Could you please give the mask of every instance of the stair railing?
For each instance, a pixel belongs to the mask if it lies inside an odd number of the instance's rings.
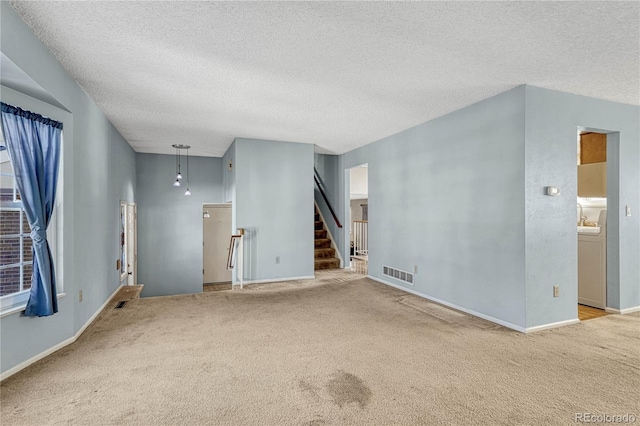
[[[354,255],[359,256],[359,255],[364,256],[368,255],[368,221],[353,221]]]
[[[243,255],[244,251],[243,246],[244,229],[238,227],[238,235],[231,235],[230,245],[228,251],[227,270],[236,270],[236,281],[232,281],[232,286],[239,284],[241,289],[243,288]]]
[[[329,209],[330,212],[338,228],[342,228],[342,225],[339,220],[326,195],[324,191],[320,182],[320,179],[317,171],[314,166],[314,179],[315,183],[318,188],[320,193]]]

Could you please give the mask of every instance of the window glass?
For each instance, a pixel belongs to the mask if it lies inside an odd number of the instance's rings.
[[[30,288],[33,256],[32,251],[32,241],[30,237],[30,229],[15,183],[13,170],[6,150],[0,150],[0,297],[23,291]]]

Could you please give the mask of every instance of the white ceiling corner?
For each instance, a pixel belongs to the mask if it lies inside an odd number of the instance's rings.
[[[634,105],[640,104],[640,14],[638,2],[212,2],[166,1],[88,2],[10,1],[14,8],[97,104],[137,152],[172,153],[172,143],[190,144],[194,155],[222,156],[235,136],[316,144],[319,152],[342,153],[481,100],[521,84],[527,84]]]

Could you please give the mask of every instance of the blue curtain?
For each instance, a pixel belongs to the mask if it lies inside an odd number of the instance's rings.
[[[46,237],[46,231],[50,221],[54,206],[61,146],[62,123],[41,116],[3,103],[1,104],[2,130],[9,156],[15,175],[16,183],[31,230],[31,236],[33,244],[33,273],[29,299],[25,311],[25,316],[45,316],[52,315],[58,311],[56,286],[54,266],[49,246]]]

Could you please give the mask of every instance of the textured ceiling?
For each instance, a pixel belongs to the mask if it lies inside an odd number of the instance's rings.
[[[319,152],[342,153],[523,84],[527,84],[630,104],[640,105],[640,11],[638,2],[346,2],[324,3],[259,2],[115,1],[95,2],[11,1],[12,5],[138,152],[173,153],[172,143],[191,144],[193,155],[222,156],[235,136],[317,144]]]

